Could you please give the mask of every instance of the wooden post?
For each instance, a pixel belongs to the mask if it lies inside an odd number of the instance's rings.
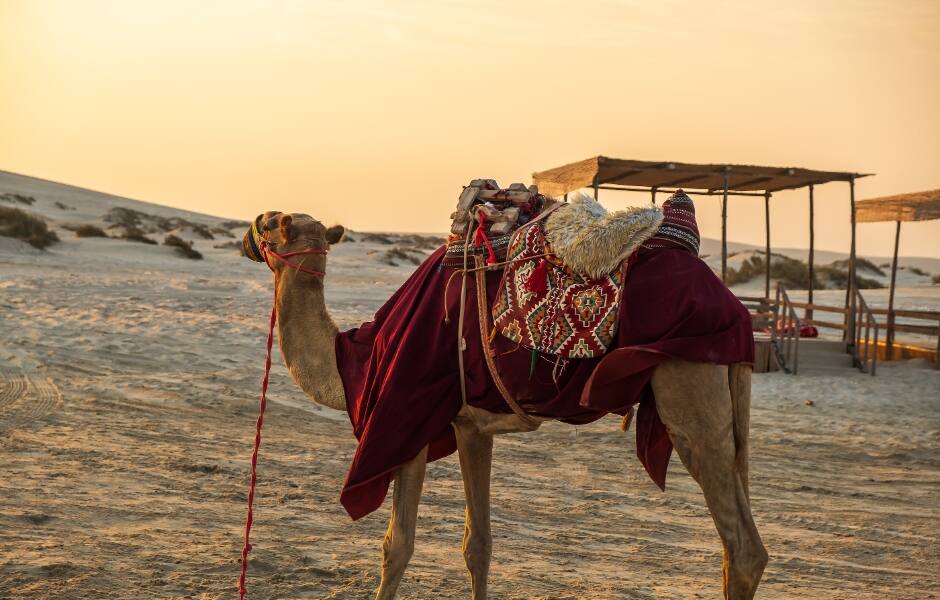
[[[771,274],[770,225],[770,220],[769,203],[771,196],[770,192],[765,191],[765,244],[765,298],[769,298]]]
[[[595,182],[593,186],[594,193],[594,197],[595,201],[599,201],[599,188],[597,183]]]
[[[895,326],[894,303],[896,276],[898,261],[899,240],[901,225],[901,221],[896,221],[896,231],[890,284],[887,322],[886,351],[885,360],[892,360],[893,356],[893,345],[895,334]]]
[[[657,188],[652,186],[651,190],[651,194],[652,204],[656,206],[656,198]]]
[[[849,178],[850,190],[850,204],[851,212],[850,216],[851,224],[851,240],[845,308],[847,309],[846,322],[846,329],[844,335],[844,339],[850,348],[855,345],[856,333],[856,324],[854,316],[856,311],[856,299],[854,291],[855,283],[856,239],[856,221],[854,175]]]
[[[809,273],[808,292],[808,304],[813,305],[814,277],[814,187],[811,183],[809,186],[809,245],[808,268]],[[807,320],[813,320],[813,308],[806,308],[804,315]]]
[[[721,277],[723,282],[726,282],[727,268],[727,214],[728,192],[728,177],[727,172],[724,175],[723,194],[721,215],[722,219],[722,238],[721,249],[722,253],[721,264]]]
[[[563,200],[564,202],[568,202],[568,193],[566,192],[563,196]]]

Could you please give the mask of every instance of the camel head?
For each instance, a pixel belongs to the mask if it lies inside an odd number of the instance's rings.
[[[267,262],[270,268],[277,273],[288,266],[281,260],[265,260],[262,247],[266,247],[283,256],[292,253],[302,253],[309,250],[323,251],[322,254],[307,254],[295,255],[290,261],[316,271],[325,271],[326,258],[325,253],[331,245],[338,243],[343,237],[345,230],[340,224],[329,228],[307,214],[270,211],[258,216],[245,234],[243,241],[243,255],[256,262]]]

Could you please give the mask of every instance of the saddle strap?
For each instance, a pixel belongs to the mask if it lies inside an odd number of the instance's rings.
[[[486,281],[486,271],[483,267],[483,257],[474,257],[476,269],[475,273],[480,335],[486,363],[492,379],[503,398],[514,414],[529,427],[536,428],[540,425],[540,421],[527,414],[522,408],[512,397],[497,370],[491,348],[488,332],[491,327],[489,318],[490,312],[487,306]]]

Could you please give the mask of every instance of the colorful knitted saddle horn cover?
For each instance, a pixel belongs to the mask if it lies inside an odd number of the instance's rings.
[[[644,248],[654,249],[661,248],[683,249],[698,257],[700,245],[700,236],[697,225],[693,200],[682,189],[678,190],[664,202],[662,208],[663,220],[657,232],[643,244]]]
[[[492,311],[495,329],[502,335],[528,349],[569,358],[588,358],[603,355],[613,342],[616,334],[622,289],[622,276],[619,268],[605,276],[595,279],[586,279],[566,268],[551,253],[541,222],[537,222],[516,232],[507,250],[508,261]]]

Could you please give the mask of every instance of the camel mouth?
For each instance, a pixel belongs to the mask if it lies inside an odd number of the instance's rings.
[[[261,229],[260,221],[263,215],[259,215],[249,227],[243,238],[243,243],[242,247],[243,255],[255,262],[266,262],[261,249],[263,240]]]

